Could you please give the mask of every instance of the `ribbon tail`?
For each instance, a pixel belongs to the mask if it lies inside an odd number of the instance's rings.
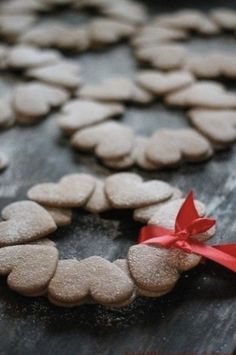
[[[236,272],[236,246],[231,244],[219,246],[212,246],[204,244],[198,243],[192,243],[191,246],[191,250],[192,252],[204,257],[224,266],[225,267],[234,272]]]

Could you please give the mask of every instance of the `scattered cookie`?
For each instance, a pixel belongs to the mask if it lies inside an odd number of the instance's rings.
[[[12,126],[15,122],[15,115],[12,108],[12,98],[10,94],[7,94],[0,98],[0,129],[4,129]]]
[[[232,9],[226,8],[218,8],[211,11],[210,12],[210,16],[215,23],[221,28],[224,30],[236,31],[236,11]]]
[[[176,92],[168,94],[165,98],[165,102],[170,105],[185,107],[193,106],[194,107],[203,107],[216,109],[225,108],[232,108],[236,107],[236,94],[232,92],[227,91],[221,84],[215,82],[209,81],[199,81],[186,88],[181,89]]]
[[[61,208],[65,208],[80,207],[84,205],[92,194],[95,188],[95,180],[92,176],[85,174],[72,174],[63,176],[58,183],[44,183],[33,186],[32,188],[28,190],[27,195],[28,198],[37,202],[43,205],[48,206]]]
[[[74,89],[78,87],[81,81],[80,74],[80,68],[78,64],[71,62],[61,61],[61,62],[49,65],[46,65],[42,67],[30,69],[26,73],[27,76],[50,84],[64,87],[68,89]]]
[[[197,10],[191,9],[185,9],[183,10],[177,11],[171,14],[166,14],[160,15],[156,17],[156,22],[161,26],[169,28],[182,29],[184,30],[197,32],[206,35],[214,35],[218,33],[219,29],[216,23],[206,16],[201,12]]]
[[[194,130],[189,128],[184,129],[161,129],[155,132],[150,139],[146,149],[146,155],[149,160],[155,164],[159,168],[163,167],[174,166],[178,164],[183,160],[191,161],[191,162],[204,160],[209,157],[209,153],[211,149],[210,143],[201,135]]]
[[[65,226],[71,224],[72,220],[72,210],[68,208],[64,208],[46,207],[44,205],[44,207],[48,212],[51,216],[58,227],[63,226]]]
[[[179,189],[175,188],[173,188],[173,192],[171,197],[167,200],[163,202],[158,202],[160,203],[150,205],[148,206],[135,209],[133,215],[134,220],[138,221],[142,223],[147,223],[151,218],[160,208],[171,200],[179,199],[182,197],[182,193]]]
[[[54,246],[48,245],[21,245],[17,246],[12,246],[0,248],[0,275],[8,275],[7,282],[10,289],[26,296],[37,296],[45,294],[48,285],[56,270],[58,259],[58,251]]]
[[[86,151],[95,151],[96,155],[103,160],[109,160],[122,158],[130,153],[133,147],[134,141],[134,135],[133,130],[129,127],[118,123],[113,121],[102,123],[95,126],[87,128],[77,132],[73,135],[71,140],[71,144],[74,148]]]
[[[89,100],[84,100],[76,99],[78,100],[73,100],[64,105],[61,113],[59,117],[59,125],[66,134],[71,134],[81,129],[101,122],[106,120],[111,117],[118,116],[124,113],[124,107],[119,104],[114,104],[100,103]]]
[[[188,114],[190,121],[196,129],[209,139],[213,144],[223,146],[227,146],[236,140],[236,111],[230,110],[212,110],[196,109],[192,109]]]
[[[172,189],[169,184],[161,181],[155,180],[144,182],[141,177],[135,174],[131,173],[118,173],[120,174],[115,174],[109,177],[105,180],[105,191],[109,200],[114,208],[136,208],[148,205],[166,200],[171,197],[172,193]]]
[[[194,82],[194,77],[189,72],[185,71],[172,71],[169,73],[165,73],[157,71],[151,70],[146,70],[139,73],[136,78],[137,83],[143,88],[152,92],[155,96],[159,96],[164,95],[168,93],[188,86]]]
[[[128,38],[135,33],[135,28],[133,25],[112,19],[103,18],[99,18],[92,21],[89,25],[89,31],[91,42],[92,47],[99,47],[117,42],[123,39]]]
[[[48,212],[42,207],[36,203],[31,201],[19,201],[11,204],[4,208],[2,212],[2,217],[4,221],[0,222],[0,246],[6,246],[16,244],[21,244],[25,243],[42,238],[48,235],[56,230],[56,225],[54,221]]]
[[[104,182],[98,179],[97,178],[95,189],[92,194],[88,201],[84,207],[84,209],[92,213],[101,213],[111,209],[112,208],[107,197],[106,196],[104,186]]]
[[[16,113],[16,122],[23,124],[31,124],[36,122],[41,117],[49,113],[52,108],[57,107],[63,104],[69,97],[68,93],[64,89],[55,87],[51,85],[46,84],[38,82],[29,82],[31,83],[20,84],[15,90],[13,94],[12,103],[14,109]]]
[[[142,62],[147,62],[152,65],[152,66],[161,70],[173,70],[178,69],[182,67],[187,53],[186,48],[180,45],[176,44],[159,44],[152,47],[145,47],[135,50],[135,54],[138,60]]]
[[[59,53],[53,50],[42,50],[26,45],[18,45],[14,47],[9,51],[8,60],[8,65],[13,68],[16,69],[25,69],[35,67],[42,66],[50,64],[57,62],[61,59],[61,57]]]
[[[127,275],[118,267],[112,263],[98,256],[93,256],[81,261],[73,260],[63,260],[59,261],[56,272],[49,285],[48,294],[50,301],[57,305],[61,305],[71,307],[91,300],[104,305],[115,306],[130,299],[133,293],[134,286],[133,283]]]

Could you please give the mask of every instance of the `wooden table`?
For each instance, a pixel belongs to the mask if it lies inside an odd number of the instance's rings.
[[[0,279],[0,354],[54,354],[79,355],[90,354],[114,355],[123,354],[198,354],[207,353],[232,354],[236,348],[236,276],[215,264],[209,262],[185,274],[172,292],[168,295],[158,299],[139,299],[126,309],[109,310],[97,305],[87,305],[72,309],[65,309],[54,307],[43,298],[28,298],[22,297],[8,290],[5,280]],[[56,113],[34,127],[15,127],[1,134],[1,149],[10,156],[11,165],[0,177],[0,208],[13,201],[24,199],[27,189],[33,184],[46,181],[55,181],[63,175],[72,172],[87,172],[103,177],[112,173],[90,156],[74,153],[68,147],[68,143],[60,134],[56,121]],[[218,219],[218,232],[213,242],[234,242],[236,238],[236,151],[235,146],[232,150],[218,153],[210,162],[184,166],[174,171],[147,173],[137,170],[147,179],[160,178],[177,186],[187,192],[193,187],[199,199],[208,205],[210,213]],[[126,255],[128,247],[135,243],[140,225],[132,221],[130,213],[120,213],[114,212],[101,216],[94,216],[77,211],[72,226],[62,228],[52,236],[57,243],[62,258],[82,258],[97,254],[112,260]],[[82,65],[84,80],[90,82],[116,74],[133,75],[136,69],[136,64],[130,49],[124,43],[101,52],[90,53],[72,57]],[[133,126],[137,132],[150,135],[155,128],[167,126],[171,127],[188,126],[182,110],[168,110],[158,101],[149,108],[129,107],[123,121]],[[189,45],[194,49],[202,51],[209,48],[235,49],[235,36],[223,35],[218,38],[210,39],[194,38]],[[189,1],[146,1],[153,14],[190,6]],[[12,75],[2,74],[0,84],[1,92],[11,88],[19,77]],[[200,4],[202,9],[220,6],[233,6],[235,1],[208,1]],[[78,15],[63,11],[56,15],[62,19],[77,21]],[[198,7],[198,1],[191,2],[192,6]],[[227,83],[232,90],[236,88],[232,83]],[[79,16],[79,21],[85,20],[83,16]]]

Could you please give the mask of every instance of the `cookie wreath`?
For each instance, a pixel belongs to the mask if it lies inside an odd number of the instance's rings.
[[[159,15],[146,24],[147,17],[146,8],[132,1],[123,0],[119,5],[106,1],[34,1],[16,0],[1,4],[0,34],[8,42],[19,44],[12,47],[2,45],[0,49],[0,66],[4,69],[10,68],[23,70],[24,75],[34,81],[25,83],[16,88],[13,93],[1,99],[0,126],[10,125],[15,121],[25,124],[33,123],[56,107],[63,105],[72,95],[79,98],[66,103],[60,114],[59,125],[66,134],[72,134],[71,145],[78,150],[94,151],[95,155],[107,166],[118,170],[128,168],[135,164],[146,170],[154,170],[177,165],[184,161],[196,162],[205,160],[212,156],[215,151],[226,148],[232,144],[236,137],[236,113],[236,95],[228,91],[219,83],[206,81],[196,81],[195,77],[212,78],[223,76],[234,78],[236,72],[234,55],[225,53],[213,53],[200,57],[188,52],[179,41],[187,40],[192,32],[213,36],[225,30],[235,30],[235,12],[220,9],[212,11],[207,16],[196,10],[185,10],[169,15]],[[67,60],[56,50],[40,49],[36,47],[54,47],[61,50],[71,50],[78,52],[115,43],[123,38],[130,39],[137,59],[153,66],[156,70],[145,70],[137,73],[133,79],[113,77],[97,84],[81,85],[79,66]],[[127,102],[142,104],[148,104],[157,98],[163,98],[166,104],[191,109],[187,114],[193,128],[157,130],[151,137],[136,136],[131,128],[117,122],[103,122],[106,120],[124,113],[125,109],[122,103]],[[105,17],[93,20],[85,26],[70,26],[57,23],[37,24],[39,12],[49,12],[59,5],[66,5],[79,9],[94,8]],[[16,16],[20,17],[16,26]]]
[[[59,254],[54,242],[44,238],[56,230],[57,226],[70,224],[72,216],[71,208],[79,207],[91,212],[96,213],[116,208],[123,209],[134,209],[134,220],[145,220],[148,225],[170,229],[174,228],[175,220],[183,201],[180,191],[164,182],[156,180],[144,182],[139,175],[128,173],[118,173],[110,176],[103,181],[86,174],[78,174],[66,175],[57,183],[45,183],[33,186],[27,194],[30,200],[12,203],[2,211],[2,217],[4,221],[0,222],[0,274],[7,276],[8,286],[13,290],[26,296],[46,295],[52,303],[61,306],[73,306],[88,302],[94,302],[109,306],[123,306],[133,301],[137,296],[158,297],[171,291],[183,271],[189,270],[200,262],[201,257],[176,248],[168,249],[162,247],[140,244],[129,247],[127,259],[119,259],[111,262],[95,255],[82,260],[59,260]],[[213,236],[215,229],[211,228],[196,237],[200,240],[206,240]],[[199,216],[203,217],[206,213],[205,205],[195,200],[196,206]]]

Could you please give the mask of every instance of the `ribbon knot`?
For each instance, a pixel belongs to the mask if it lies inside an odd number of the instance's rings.
[[[139,243],[144,244],[158,245],[167,248],[177,248],[189,253],[194,253],[214,261],[235,272],[236,272],[236,244],[215,245],[213,246],[208,245],[198,240],[198,236],[204,234],[216,224],[216,220],[199,216],[194,203],[193,192],[190,192],[179,211],[176,218],[174,231],[152,225],[149,225],[142,228],[139,237]]]

